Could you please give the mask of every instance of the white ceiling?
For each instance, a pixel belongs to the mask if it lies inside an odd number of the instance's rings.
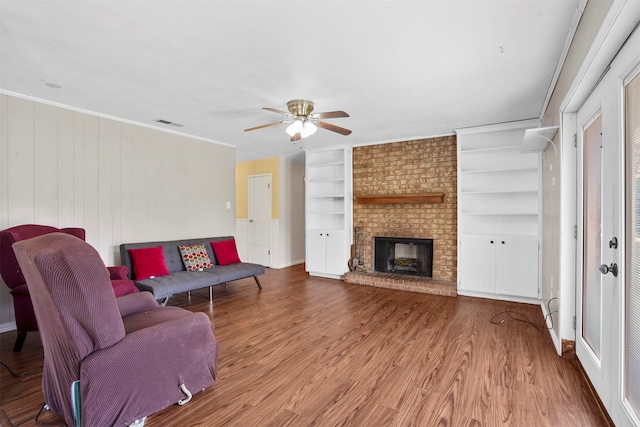
[[[389,142],[449,133],[459,128],[539,117],[579,6],[579,0],[310,1],[241,1],[14,1],[0,0],[0,89],[122,119],[169,129],[235,146],[238,161],[300,153],[300,145],[312,148],[343,143],[354,145]],[[245,133],[243,129],[283,119],[280,115],[260,109],[267,106],[286,111],[286,101],[298,98],[314,100],[316,112],[344,110],[352,117],[326,120],[354,131],[347,137],[322,129],[298,145],[290,142],[283,125]],[[159,118],[186,125],[181,129],[154,123]],[[60,85],[58,90],[44,83]]]

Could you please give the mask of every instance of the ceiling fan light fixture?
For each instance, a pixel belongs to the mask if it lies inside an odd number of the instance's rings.
[[[295,119],[286,129],[286,133],[290,136],[292,137],[303,129],[303,124],[301,120],[299,119]]]
[[[289,101],[287,105],[288,112],[269,107],[263,107],[264,110],[283,115],[288,116],[288,119],[246,129],[243,130],[246,132],[266,128],[282,124],[287,124],[285,131],[291,138],[291,142],[296,142],[302,139],[314,135],[319,127],[329,131],[335,132],[345,136],[352,134],[351,130],[341,127],[322,120],[327,119],[350,117],[345,111],[330,111],[313,114],[314,104],[311,100],[298,99]]]
[[[307,120],[304,124],[300,132],[301,137],[304,138],[308,137],[314,134],[317,130],[317,126],[313,123],[311,121]]]

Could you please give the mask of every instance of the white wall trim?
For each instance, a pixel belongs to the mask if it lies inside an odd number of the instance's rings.
[[[542,120],[547,109],[555,88],[569,51],[579,24],[585,9],[588,0],[581,0],[575,12],[572,24],[564,44],[563,50],[547,93],[539,118]]]
[[[533,298],[516,296],[496,294],[480,292],[469,291],[461,290],[458,287],[457,294],[463,296],[475,297],[495,300],[516,302],[537,305],[543,304],[539,298]]]
[[[280,269],[290,267],[297,265],[303,264],[306,261],[303,259],[299,260],[296,260],[290,261],[274,266],[273,266],[270,268],[276,269]]]
[[[540,126],[540,119],[536,118],[531,119],[523,120],[501,123],[490,124],[485,126],[479,126],[456,129],[455,133],[459,135],[472,134],[476,134],[481,133],[501,131],[514,129],[527,128],[536,128]]]
[[[400,139],[386,140],[383,141],[365,142],[353,144],[352,147],[356,147],[376,145],[389,144],[400,142],[403,142],[419,140],[435,138],[451,136],[456,134],[455,130],[448,132],[434,134],[410,137],[404,137]],[[329,148],[329,146],[327,146],[322,149]],[[318,151],[317,149],[313,151]]]
[[[574,226],[577,226],[577,194],[576,190],[577,180],[576,172],[577,150],[573,144],[576,127],[576,114],[563,114],[561,118],[561,124],[560,139],[562,137],[560,163],[560,186],[560,228],[559,233],[560,245],[559,252],[560,258],[558,283],[559,303],[558,330],[559,338],[575,341],[576,336],[573,324],[576,308],[576,250],[577,241],[574,235]],[[561,343],[557,350],[561,353]]]
[[[557,335],[556,335],[555,331],[552,326],[552,318],[547,308],[546,304],[542,303],[540,304],[543,314],[546,321],[545,325],[548,330],[554,344],[556,351],[559,356],[562,356],[562,350],[561,341]]]
[[[36,102],[73,111],[103,118],[133,125],[147,128],[163,132],[190,138],[224,146],[234,148],[237,146],[206,138],[195,135],[177,131],[156,125],[134,121],[118,117],[83,109],[76,107],[39,98],[5,90],[0,88],[0,94],[3,94]]]
[[[640,14],[640,1],[634,0],[614,0],[614,1],[579,70],[560,106],[560,112],[577,112],[606,71],[609,65],[629,35],[638,24],[637,18]]]
[[[16,322],[14,321],[10,321],[12,322],[2,323],[0,325],[0,333],[2,333],[16,330]]]

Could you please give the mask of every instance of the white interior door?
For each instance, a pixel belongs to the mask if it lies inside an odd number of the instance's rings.
[[[637,415],[640,411],[640,76],[640,32],[636,32],[621,50],[608,71],[578,113],[577,125],[579,170],[578,221],[579,250],[577,298],[576,353],[608,412],[617,426],[640,425]]]
[[[266,266],[270,266],[271,262],[271,214],[272,210],[271,203],[271,174],[263,174],[249,176],[248,181],[248,197],[249,235],[249,262],[257,263]]]

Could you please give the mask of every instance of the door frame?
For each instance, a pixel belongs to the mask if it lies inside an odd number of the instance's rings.
[[[614,26],[613,22],[605,29],[613,34],[597,45],[598,54],[595,61],[606,69],[596,81],[583,80],[578,82],[578,89],[568,95],[560,111],[563,119],[567,118],[575,124],[574,129],[578,135],[582,130],[576,119],[576,112],[581,110],[584,104],[593,103],[592,92],[598,98],[603,117],[608,114],[609,119],[603,118],[603,136],[613,147],[615,158],[608,163],[610,167],[618,170],[613,171],[618,184],[615,188],[602,189],[616,195],[618,201],[613,208],[612,226],[615,230],[619,242],[618,250],[603,252],[603,262],[617,262],[619,266],[619,274],[613,284],[608,276],[602,289],[610,294],[602,296],[610,299],[611,314],[602,323],[603,334],[608,334],[612,351],[611,357],[603,371],[608,390],[601,398],[609,414],[617,425],[640,425],[640,421],[630,408],[624,397],[624,384],[625,294],[625,262],[626,258],[625,213],[626,196],[625,191],[626,174],[623,96],[624,83],[640,65],[640,56],[636,54],[637,48],[622,49],[627,39],[623,30],[627,30],[627,35],[632,32],[634,25],[630,24],[629,20],[640,16],[640,2],[628,2],[618,1],[612,7],[612,12],[619,12],[624,9],[629,12],[616,17],[622,24]],[[577,346],[581,333],[580,329],[582,302],[580,297],[582,284],[579,258],[576,260],[576,273],[575,288],[576,292],[575,309],[577,316],[575,336]],[[640,30],[636,28],[628,42],[637,47],[640,38]],[[603,248],[610,238],[611,230],[603,229]],[[566,150],[574,155],[573,159],[577,163],[580,159],[578,150]],[[576,181],[581,180],[582,169],[576,167]],[[580,198],[576,197],[577,215],[581,214]],[[583,251],[578,241],[575,252],[578,257]],[[582,187],[576,186],[576,196],[580,195]],[[592,382],[598,382],[601,378],[591,378]],[[577,92],[581,92],[580,96],[573,98]],[[620,57],[622,62],[615,62]],[[580,218],[576,217],[576,225]]]
[[[558,354],[563,355],[562,341],[572,342],[576,339],[575,323],[576,319],[576,294],[578,283],[576,276],[577,250],[576,228],[577,223],[577,151],[575,144],[577,120],[577,113],[597,84],[612,60],[636,25],[636,20],[640,13],[640,2],[627,0],[614,0],[579,69],[559,107],[560,138],[563,143],[559,146],[560,158],[560,228],[559,233],[560,249],[559,292],[558,335],[554,340]]]

